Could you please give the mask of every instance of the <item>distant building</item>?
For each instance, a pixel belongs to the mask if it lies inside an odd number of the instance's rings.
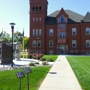
[[[85,54],[90,55],[90,14],[88,11],[85,16],[79,14],[70,10],[64,10],[63,8],[60,10],[58,10],[49,15],[47,15],[48,1],[46,0],[30,0],[30,35],[29,48],[32,53],[39,52],[39,53],[48,54]],[[36,39],[39,38],[40,40]]]

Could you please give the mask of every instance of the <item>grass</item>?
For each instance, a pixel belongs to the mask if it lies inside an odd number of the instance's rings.
[[[55,61],[58,57],[58,55],[45,55],[41,58],[46,58],[46,59],[50,58],[54,60]]]
[[[69,56],[66,57],[70,64],[79,82],[83,90],[90,90],[90,56],[76,56],[68,57]]]
[[[23,71],[23,69],[14,69],[16,70],[12,70],[0,71],[0,90],[19,90],[19,79],[17,78],[15,73],[18,72]],[[41,86],[40,85],[44,79],[46,75],[50,69],[52,67],[46,66],[42,67],[35,67],[30,69],[32,69],[32,73],[29,74],[30,85],[29,83],[30,87],[30,90],[39,90],[37,89]],[[24,79],[23,77],[21,80],[21,87],[22,85],[21,89],[22,88],[21,90],[27,90],[27,87],[26,74]]]

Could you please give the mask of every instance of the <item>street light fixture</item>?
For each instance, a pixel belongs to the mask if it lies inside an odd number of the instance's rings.
[[[39,42],[40,38],[38,36],[37,40],[38,38],[38,55],[39,53]]]
[[[13,39],[14,27],[15,23],[10,23],[12,32],[12,53],[11,57],[12,57],[11,67],[13,67]]]

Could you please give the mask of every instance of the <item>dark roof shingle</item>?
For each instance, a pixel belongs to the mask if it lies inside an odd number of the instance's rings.
[[[66,15],[69,15],[69,19],[68,23],[76,23],[81,22],[82,19],[83,21],[84,16],[70,10],[66,10],[64,11],[68,14]],[[60,10],[58,10],[54,12],[49,15],[48,16],[46,20],[46,24],[54,24],[55,23],[56,24],[57,23],[55,19],[58,14],[59,14]]]

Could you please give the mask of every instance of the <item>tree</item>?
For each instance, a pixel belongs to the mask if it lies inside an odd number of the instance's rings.
[[[23,38],[21,32],[16,31],[14,34],[14,41],[16,42],[19,41],[22,45]]]
[[[6,41],[11,42],[11,39],[10,34],[9,34],[5,31],[3,31],[0,38],[2,42],[3,41]]]
[[[26,37],[25,35],[24,40],[24,49],[28,49],[29,41],[29,37]]]

